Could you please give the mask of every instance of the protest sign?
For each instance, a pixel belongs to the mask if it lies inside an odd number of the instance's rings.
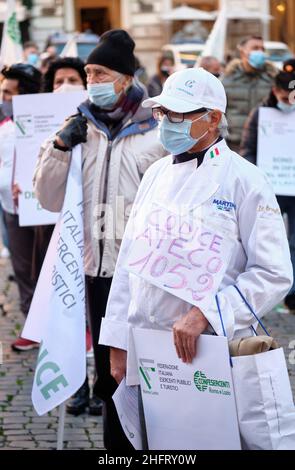
[[[13,97],[13,107],[14,119],[16,126],[16,159],[15,180],[19,185],[22,192],[19,197],[19,218],[21,226],[52,224],[57,221],[58,214],[47,211],[42,208],[35,196],[33,189],[33,177],[37,161],[41,146],[45,140],[58,131],[67,117],[77,112],[77,106],[86,99],[87,95],[83,90],[78,92],[64,93],[51,93],[28,95],[20,95]]]
[[[192,211],[173,213],[162,207],[155,204],[150,207],[144,220],[132,241],[126,267],[130,272],[143,278],[152,284],[192,304],[204,309],[208,308],[221,282],[228,264],[231,254],[232,241],[228,233],[220,226],[209,223]]]
[[[84,242],[82,204],[83,204],[81,158],[81,146],[74,148],[67,184],[64,206],[54,230],[53,234],[37,284],[31,306],[22,335],[22,337],[41,343],[33,385],[32,399],[35,410],[40,416],[62,403],[78,390],[83,383],[86,375],[85,288],[83,261]]]
[[[16,0],[6,0],[6,2],[1,3],[1,7],[6,6],[6,16],[2,35],[0,55],[0,67],[6,66],[10,66],[14,64],[19,63],[23,61],[23,53],[21,32],[19,23],[17,18],[16,5]]]
[[[293,115],[280,112],[279,110],[272,108],[267,108],[261,107],[259,110],[258,141],[257,164],[267,175],[272,185],[276,195],[285,196],[295,196],[295,152],[294,148],[295,134],[295,112]]]
[[[133,333],[138,364],[149,450],[241,450],[238,424],[227,339],[223,337],[201,335],[197,341],[197,355],[191,364],[185,364],[178,358],[174,344],[172,332],[140,329],[134,328]]]

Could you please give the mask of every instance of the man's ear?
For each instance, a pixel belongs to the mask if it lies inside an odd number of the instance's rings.
[[[133,79],[133,77],[128,75],[124,75],[124,79],[123,84],[126,89],[127,89],[131,86]]]
[[[218,126],[222,118],[222,114],[221,111],[217,110],[213,110],[210,114],[209,116],[210,120],[210,127],[212,127],[211,131],[215,130]]]

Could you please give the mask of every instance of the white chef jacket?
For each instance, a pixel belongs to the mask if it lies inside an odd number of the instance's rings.
[[[132,245],[132,219],[138,211],[144,211],[147,204],[158,203],[172,211],[179,205],[189,208],[201,208],[202,216],[209,222],[228,229],[232,237],[232,254],[218,291],[219,302],[228,339],[252,335],[251,325],[257,326],[256,320],[234,287],[238,287],[259,318],[263,317],[269,311],[289,292],[293,282],[293,273],[286,231],[278,204],[270,183],[262,171],[229,149],[226,143],[223,139],[206,151],[203,163],[198,167],[196,159],[175,164],[171,155],[160,160],[151,166],[144,176],[137,195],[121,246],[107,306],[105,317],[102,322],[99,343],[128,351],[127,360],[127,385],[135,385],[139,383],[133,347],[129,332],[131,327],[166,330],[172,330],[173,324],[190,310],[192,305],[137,276],[128,272],[126,268],[126,261]],[[214,295],[212,301],[209,308],[202,312],[211,326],[208,332],[213,330],[219,335],[224,335]]]

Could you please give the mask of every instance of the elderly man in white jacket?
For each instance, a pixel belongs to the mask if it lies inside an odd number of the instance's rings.
[[[175,346],[179,357],[189,364],[196,355],[196,339],[204,333],[224,335],[216,303],[217,293],[228,339],[253,335],[252,327],[257,325],[255,319],[235,288],[237,286],[260,319],[286,295],[292,284],[293,273],[285,229],[276,197],[265,175],[257,168],[229,149],[223,137],[226,126],[226,95],[221,81],[202,69],[190,69],[175,73],[168,79],[160,96],[146,100],[142,106],[153,107],[154,116],[160,121],[160,140],[171,155],[153,164],[143,178],[122,243],[100,336],[100,343],[111,347],[111,373],[118,383],[127,375],[127,385],[140,384],[132,351],[129,345],[129,332],[132,327],[173,330]],[[215,261],[209,266],[210,257],[207,258],[207,268],[201,265],[211,249]],[[192,229],[197,219],[201,222],[201,231]],[[196,273],[195,290],[183,287],[189,286]],[[182,225],[177,228],[175,214],[181,217]],[[163,238],[151,235],[162,233]],[[171,242],[167,251],[167,240]]]

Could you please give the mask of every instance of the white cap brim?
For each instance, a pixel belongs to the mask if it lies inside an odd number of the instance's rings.
[[[178,98],[165,95],[161,94],[152,98],[149,98],[143,101],[142,106],[145,108],[150,108],[160,106],[162,106],[170,111],[181,113],[186,113],[198,110],[205,107],[202,103],[198,104],[189,102],[182,99],[178,99]]]

